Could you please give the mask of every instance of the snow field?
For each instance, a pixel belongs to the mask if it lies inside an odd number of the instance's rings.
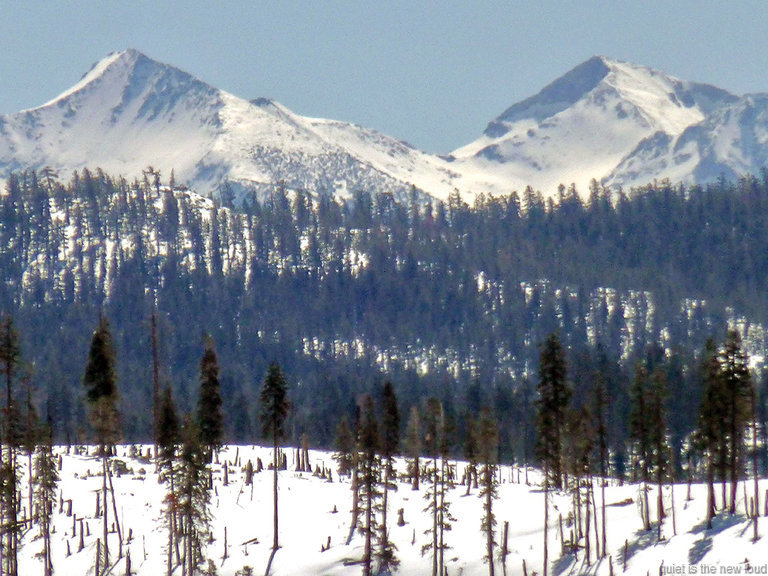
[[[672,534],[671,487],[664,491],[666,515],[660,542],[654,529],[643,533],[637,506],[639,486],[610,484],[606,489],[608,550],[614,574],[683,573],[747,573],[747,565],[755,573],[768,569],[768,519],[759,517],[760,541],[752,543],[752,525],[744,516],[744,496],[753,497],[752,480],[740,485],[737,516],[718,515],[712,531],[705,531],[705,486],[692,485],[690,502],[686,500],[686,485],[674,486],[676,536]],[[271,569],[275,576],[300,575],[352,576],[360,573],[364,538],[356,533],[349,546],[345,545],[351,517],[350,480],[338,478],[331,452],[310,451],[311,465],[334,469],[332,483],[308,473],[295,472],[294,450],[287,448],[288,470],[279,472],[280,546]],[[211,496],[213,540],[207,545],[206,556],[214,561],[219,576],[233,576],[249,565],[255,574],[262,574],[268,562],[272,541],[272,470],[254,474],[252,486],[244,486],[246,461],[260,458],[266,467],[271,460],[271,449],[251,446],[230,446],[222,450],[214,466],[214,491]],[[63,504],[54,508],[53,558],[55,573],[75,576],[93,574],[97,539],[102,535],[102,519],[95,517],[97,496],[102,484],[100,460],[93,456],[76,454],[60,447],[55,451],[63,456],[59,490]],[[154,576],[165,574],[168,536],[162,502],[167,490],[158,480],[153,463],[130,457],[128,446],[120,446],[115,459],[124,462],[129,472],[112,476],[126,553],[130,552],[133,575]],[[509,553],[506,559],[506,575],[523,575],[523,560],[529,576],[542,573],[543,541],[543,495],[538,471],[529,469],[530,486],[526,486],[524,470],[503,465],[497,499],[494,503],[499,551],[505,522],[509,522]],[[431,574],[431,557],[420,550],[431,538],[423,533],[431,524],[424,497],[430,483],[424,481],[417,492],[404,480],[389,496],[388,525],[400,562],[399,575]],[[445,538],[450,547],[445,556],[449,574],[469,576],[489,573],[483,558],[486,542],[480,528],[483,511],[478,489],[465,497],[466,487],[459,485],[449,491],[450,512],[457,520]],[[609,575],[609,558],[595,564],[593,523],[592,564],[587,565],[583,551],[561,555],[560,514],[566,541],[573,527],[568,519],[572,501],[568,495],[557,493],[551,495],[549,540],[550,573],[554,575],[577,574]],[[43,574],[37,525],[23,536],[19,562],[21,574]],[[118,541],[116,533],[111,533],[109,545],[114,574],[125,574],[126,558],[117,561]],[[27,517],[27,468],[21,472],[22,516]],[[656,520],[656,490],[649,493],[652,522]],[[78,551],[80,518],[86,532],[83,551]],[[229,486],[223,486],[223,462],[229,462]],[[762,512],[768,481],[762,480],[760,490]],[[598,520],[600,516],[600,487],[595,481]],[[398,510],[403,508],[405,526],[397,526]],[[458,462],[455,470],[461,479],[464,463]],[[502,574],[502,563],[497,557],[496,574]],[[395,465],[400,473],[406,468],[402,460]],[[66,514],[70,498],[74,519]],[[624,573],[625,543],[628,554]],[[720,485],[715,490],[720,504]],[[330,549],[322,551],[330,539]]]

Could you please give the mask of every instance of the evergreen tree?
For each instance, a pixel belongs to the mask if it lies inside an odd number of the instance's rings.
[[[722,369],[719,361],[716,342],[710,337],[706,343],[702,358],[701,372],[703,379],[703,391],[697,426],[694,436],[694,441],[698,450],[703,454],[705,460],[707,487],[707,529],[711,529],[716,510],[714,485],[716,464],[719,459],[718,453],[721,446],[721,424],[724,420],[725,402],[722,375]]]
[[[265,574],[268,575],[272,560],[279,546],[278,533],[278,474],[279,464],[278,443],[284,434],[284,424],[288,414],[290,406],[287,396],[287,383],[279,365],[273,362],[269,367],[260,395],[260,417],[263,435],[272,440],[273,452],[273,551]]]
[[[634,445],[634,472],[636,476],[639,470],[641,483],[641,514],[644,530],[650,530],[650,515],[648,503],[648,485],[650,478],[652,455],[650,432],[650,418],[648,397],[649,389],[647,368],[641,363],[637,363],[635,374],[630,392],[631,396],[631,410],[629,423],[630,431],[630,437]]]
[[[422,554],[428,550],[432,551],[432,576],[439,576],[445,572],[445,552],[449,547],[445,538],[445,532],[450,531],[454,519],[450,512],[450,503],[447,498],[448,488],[451,482],[448,461],[448,429],[445,412],[442,404],[437,398],[429,397],[427,401],[424,413],[424,430],[425,436],[424,443],[425,455],[430,458],[427,468],[432,479],[429,489],[425,493],[424,498],[429,502],[424,512],[429,512],[432,517],[432,527],[424,532],[431,537],[431,541],[422,547]]]
[[[380,561],[380,569],[386,573],[390,572],[393,567],[394,553],[394,544],[389,540],[387,520],[388,508],[388,494],[391,482],[390,478],[394,472],[394,457],[399,447],[400,425],[400,416],[397,399],[392,383],[388,380],[384,385],[382,393],[381,455],[384,469],[382,514],[379,557]]]
[[[381,493],[378,486],[382,463],[378,453],[381,446],[381,439],[376,418],[373,401],[370,395],[364,395],[361,400],[361,404],[358,442],[359,460],[358,458],[361,508],[363,512],[359,528],[364,537],[363,568],[363,576],[369,576],[373,575],[373,554],[378,532],[376,513]],[[393,566],[394,557],[389,549],[385,558],[379,558],[389,567]]]
[[[106,318],[102,316],[99,326],[93,334],[83,382],[86,389],[86,399],[88,403],[90,420],[102,461],[103,482],[102,486],[103,540],[103,564],[106,570],[109,564],[109,552],[108,537],[109,533],[108,512],[108,494],[107,485],[113,446],[118,439],[119,431],[118,393],[116,384],[115,355],[109,324]]]
[[[26,392],[24,415],[24,424],[20,436],[20,444],[23,451],[26,452],[28,461],[28,501],[30,513],[33,509],[34,489],[34,481],[33,477],[34,473],[33,456],[39,443],[39,437],[41,430],[39,419],[36,408],[32,399],[32,392],[31,377],[28,373],[23,379],[25,384]]]
[[[486,541],[486,550],[485,559],[489,566],[489,576],[494,576],[495,572],[494,563],[495,533],[496,519],[493,510],[493,502],[497,496],[497,485],[496,474],[498,462],[498,426],[496,420],[489,409],[483,407],[477,425],[479,455],[478,459],[481,467],[480,480],[481,490],[479,496],[483,501],[484,514],[481,525]]]
[[[183,551],[184,573],[188,576],[194,576],[204,559],[204,542],[210,528],[210,499],[209,478],[210,472],[206,447],[201,443],[200,430],[193,418],[189,414],[185,419],[182,431],[182,442],[178,474],[177,506],[182,522],[181,537],[183,541]]]
[[[464,455],[468,463],[466,471],[466,491],[465,495],[469,496],[474,479],[475,487],[477,487],[478,473],[477,467],[478,463],[478,442],[476,421],[468,411],[465,415],[465,434]]]
[[[663,500],[663,485],[671,469],[669,456],[671,451],[668,442],[668,434],[666,413],[667,385],[666,374],[660,366],[654,372],[648,400],[649,420],[649,440],[653,469],[655,473],[658,492],[657,508],[658,528],[658,537],[661,538],[662,525],[665,515]]]
[[[569,449],[570,455],[567,459],[571,466],[572,482],[576,513],[575,520],[577,531],[577,538],[584,538],[584,548],[587,565],[591,563],[591,536],[590,529],[593,518],[592,509],[592,504],[594,500],[592,475],[593,465],[592,457],[595,445],[595,430],[593,424],[593,418],[587,406],[583,405],[569,412],[568,423]],[[599,550],[599,541],[595,540],[595,545]],[[582,531],[582,518],[584,518],[584,527]],[[598,523],[595,516],[594,522]]]
[[[420,457],[422,449],[422,444],[421,425],[418,407],[414,405],[410,408],[409,417],[406,427],[406,434],[405,441],[408,458],[408,472],[412,482],[412,486],[413,490],[419,490],[420,470]]]
[[[2,566],[6,575],[13,576],[18,575],[18,543],[23,526],[18,521],[18,503],[17,488],[19,480],[18,475],[17,458],[20,436],[18,411],[13,399],[13,388],[20,362],[20,352],[17,333],[11,315],[0,320],[0,359],[2,363],[6,386],[6,400],[4,410],[4,427],[2,436],[4,446],[0,447],[0,484],[2,491],[0,495],[0,508],[2,512]]]
[[[53,451],[52,430],[49,422],[40,433],[34,461],[34,483],[36,487],[35,496],[40,534],[43,544],[42,557],[44,568],[44,575],[49,576],[53,575],[53,567],[51,549],[51,525],[54,507],[56,500],[56,490],[59,478]]]
[[[539,459],[543,462],[548,472],[548,476],[545,480],[555,487],[565,487],[563,476],[562,441],[565,424],[565,415],[571,396],[571,392],[566,379],[566,368],[565,357],[558,334],[552,333],[543,345],[540,358],[537,409],[538,407],[538,418],[537,422],[538,438],[537,450]]]
[[[180,440],[180,425],[170,387],[166,387],[163,391],[158,409],[158,415],[156,439],[158,447],[158,463],[160,475],[160,479],[168,485],[168,492],[165,500],[167,508],[169,543],[168,541],[168,555],[167,570],[169,576],[173,570],[173,554],[175,549],[178,558],[178,543],[174,537],[177,531],[177,521],[178,503],[176,478],[178,474],[177,453]]]
[[[208,460],[211,461],[213,452],[221,447],[223,439],[223,426],[222,401],[220,393],[219,372],[218,360],[212,337],[207,336],[205,340],[205,349],[200,364],[200,395],[198,403],[198,419],[202,443],[208,453]]]
[[[606,418],[606,412],[608,403],[607,388],[605,384],[605,380],[601,373],[597,372],[595,376],[594,406],[596,430],[597,454],[598,459],[601,493],[601,558],[605,557],[607,553],[606,547],[607,541],[606,509],[605,488],[607,483],[608,465],[608,460],[609,456],[608,449]]]
[[[752,385],[747,358],[741,347],[741,338],[737,331],[729,331],[726,341],[720,355],[726,411],[723,424],[728,441],[729,456],[730,494],[729,513],[735,514],[737,484],[743,468],[744,448],[744,440],[751,416],[750,406]]]
[[[340,476],[349,476],[355,464],[355,459],[353,453],[356,449],[355,444],[355,437],[349,425],[347,416],[343,415],[337,427],[337,431],[335,443],[336,445],[336,451],[334,455],[334,459],[337,463],[337,471]]]

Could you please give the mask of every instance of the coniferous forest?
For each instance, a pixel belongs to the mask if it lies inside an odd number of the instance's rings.
[[[250,442],[261,436],[258,424],[260,383],[273,361],[286,373],[291,406],[283,437],[296,446],[303,436],[315,446],[332,447],[341,415],[354,421],[357,397],[378,397],[382,382],[391,381],[404,416],[430,396],[438,400],[447,423],[445,444],[452,454],[465,452],[470,433],[467,416],[479,417],[484,406],[492,406],[499,425],[499,453],[502,461],[541,461],[536,434],[539,365],[543,344],[555,333],[561,343],[574,405],[594,410],[595,382],[605,390],[605,441],[612,474],[629,474],[625,448],[640,435],[632,415],[638,400],[660,402],[662,381],[674,466],[680,468],[703,401],[708,338],[722,344],[736,328],[750,357],[760,359],[766,347],[768,264],[768,174],[691,188],[660,183],[630,191],[602,189],[595,183],[584,202],[574,189],[561,188],[553,201],[530,189],[503,197],[480,197],[470,206],[456,194],[444,202],[428,202],[415,190],[409,203],[372,191],[356,192],[344,200],[277,189],[267,196],[235,202],[225,188],[216,202],[198,197],[149,168],[135,182],[85,170],[63,183],[50,170],[12,175],[0,199],[0,310],[17,330],[25,387],[17,385],[17,395],[28,394],[49,422],[56,441],[70,443],[89,440],[83,379],[91,339],[102,318],[109,320],[115,353],[123,441],[136,442],[153,438],[153,382],[171,390],[181,413],[191,412],[198,401],[200,359],[211,348],[217,353],[225,441]],[[766,393],[757,362],[758,420],[766,422]]]

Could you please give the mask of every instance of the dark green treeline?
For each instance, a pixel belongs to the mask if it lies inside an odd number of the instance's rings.
[[[557,330],[561,335],[575,397],[590,392],[595,371],[602,373],[611,399],[608,416],[612,448],[627,438],[628,388],[635,363],[661,343],[667,354],[672,433],[678,443],[695,424],[699,396],[698,357],[707,337],[723,338],[729,308],[757,323],[768,320],[768,303],[761,290],[768,282],[768,179],[752,177],[690,189],[658,185],[626,194],[593,187],[586,202],[564,187],[553,202],[530,190],[499,198],[481,198],[471,207],[455,196],[443,203],[397,202],[391,195],[359,192],[346,201],[278,190],[262,200],[247,198],[242,207],[223,207],[161,184],[161,175],[149,169],[134,183],[85,170],[64,185],[49,171],[14,174],[0,200],[0,312],[14,316],[25,360],[33,364],[37,403],[50,416],[59,441],[82,439],[85,416],[78,389],[92,328],[102,313],[111,322],[119,374],[125,441],[151,439],[152,363],[149,316],[157,309],[161,386],[170,385],[183,414],[196,404],[199,361],[209,333],[217,347],[227,442],[255,439],[259,381],[271,361],[279,362],[294,383],[287,435],[294,440],[306,432],[316,445],[331,446],[340,413],[353,418],[355,396],[374,392],[386,378],[395,383],[404,414],[424,396],[437,396],[452,417],[493,403],[500,420],[502,458],[530,458],[534,452],[534,395],[540,343]],[[461,424],[455,442],[461,446]]]

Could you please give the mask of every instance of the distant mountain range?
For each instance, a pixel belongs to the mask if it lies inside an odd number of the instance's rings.
[[[768,94],[737,96],[715,87],[680,80],[645,67],[599,57],[584,62],[531,97],[512,106],[490,123],[478,139],[447,156],[430,155],[394,138],[354,124],[299,116],[278,103],[267,99],[247,101],[209,85],[176,68],[158,62],[132,49],[103,58],[74,86],[43,106],[0,117],[0,178],[18,169],[51,167],[65,178],[74,170],[97,167],[133,180],[149,166],[204,194],[216,193],[226,182],[236,193],[265,192],[279,186],[345,195],[357,189],[388,191],[402,198],[415,190],[444,200],[454,190],[470,201],[478,193],[504,194],[530,186],[548,196],[555,195],[559,184],[574,184],[584,197],[593,178],[604,185],[630,187],[669,177],[672,182],[702,183],[724,175],[731,178],[747,172],[758,173],[768,160]]]

